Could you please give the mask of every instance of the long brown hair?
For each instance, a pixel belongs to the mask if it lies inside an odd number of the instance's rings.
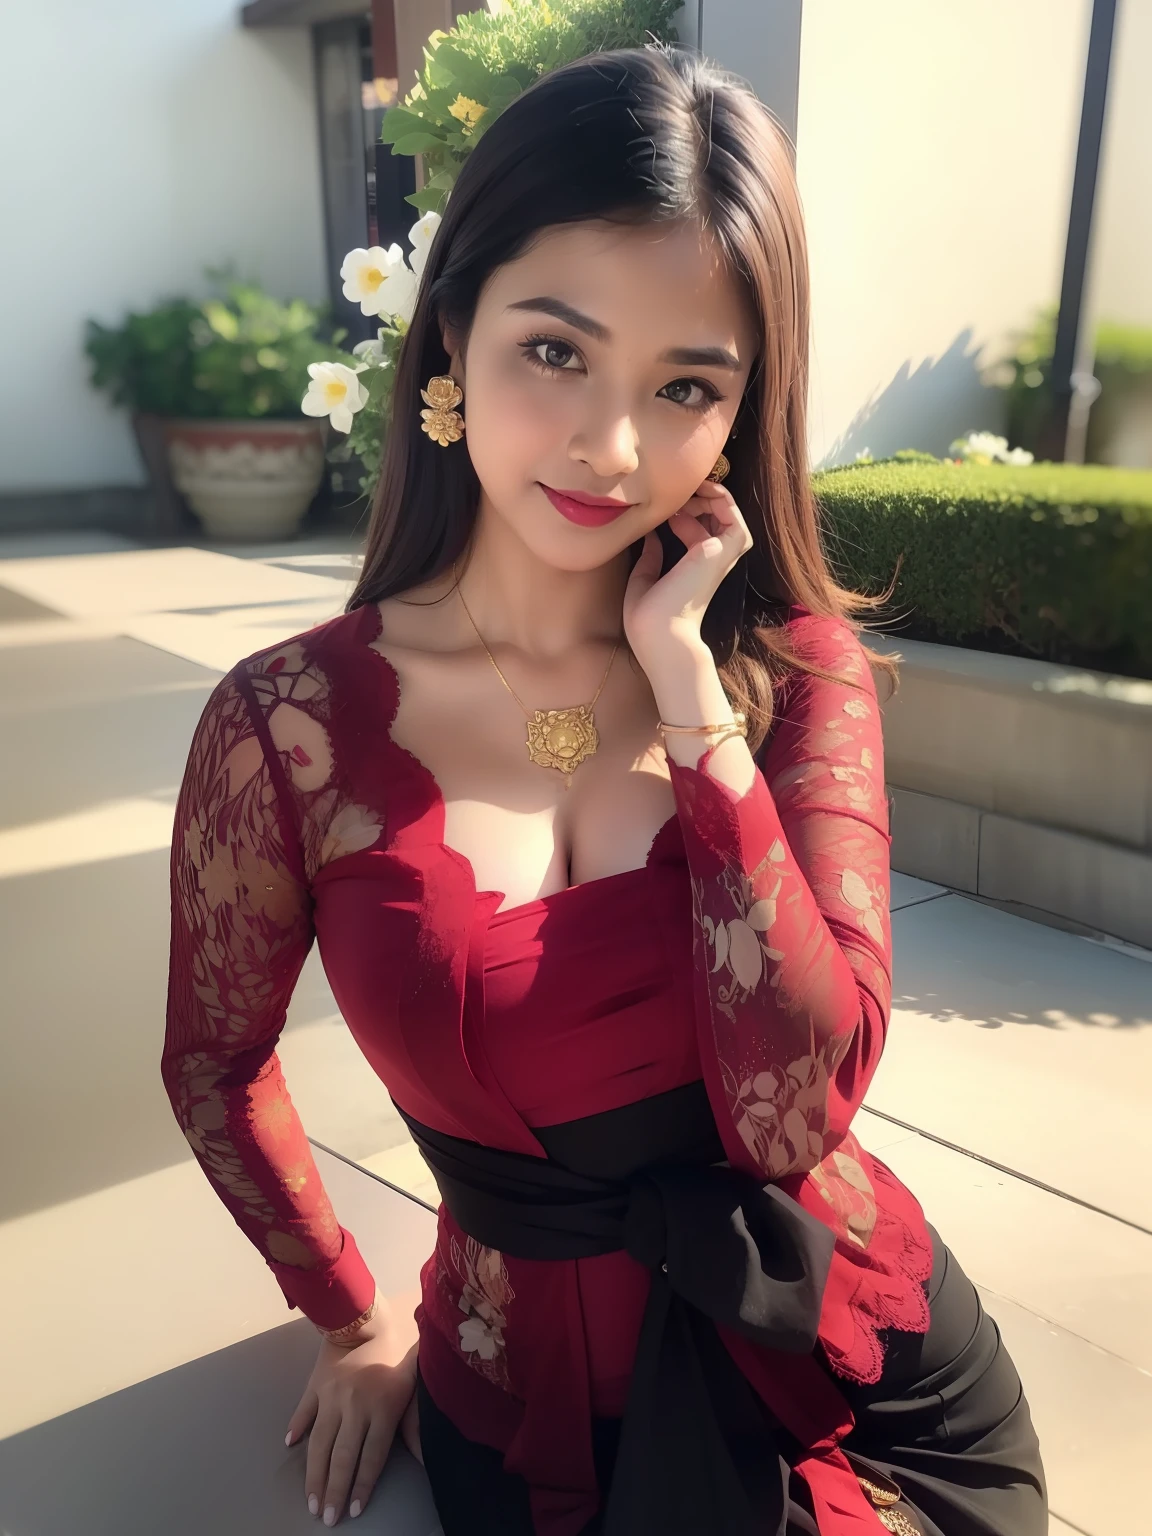
[[[728,445],[729,486],[751,529],[755,545],[720,586],[705,616],[704,631],[730,697],[748,716],[750,745],[758,745],[771,724],[773,682],[790,668],[812,669],[792,652],[780,623],[790,605],[845,619],[876,602],[844,590],[832,577],[823,548],[806,453],[809,290],[805,236],[790,144],[774,119],[745,84],[688,52],[655,47],[595,55],[547,75],[508,107],[478,142],[461,171],[429,254],[413,318],[398,360],[386,451],[366,537],[363,569],[346,611],[406,591],[441,574],[468,546],[481,489],[465,447],[434,448],[419,430],[420,390],[429,378],[449,371],[441,326],[466,337],[482,287],[494,269],[516,258],[543,229],[583,221],[651,222],[692,220],[709,228],[754,308],[761,345]],[[680,554],[680,544],[662,529],[666,567]]]

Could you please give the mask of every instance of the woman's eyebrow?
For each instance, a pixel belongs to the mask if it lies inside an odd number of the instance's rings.
[[[569,325],[602,343],[610,342],[612,333],[607,327],[557,298],[549,296],[538,296],[508,304],[507,309],[515,311],[528,311],[546,314]],[[694,348],[690,347],[669,349],[661,355],[659,361],[677,366],[717,367],[736,372],[742,367],[737,357],[724,346]]]
[[[559,299],[548,296],[539,296],[515,302],[507,306],[508,310],[529,311],[547,314],[583,332],[599,342],[607,342],[611,335],[608,328]]]
[[[738,371],[741,365],[737,357],[726,348],[721,346],[697,348],[679,348],[671,349],[662,354],[659,361],[679,366],[710,366],[722,368],[732,371]]]

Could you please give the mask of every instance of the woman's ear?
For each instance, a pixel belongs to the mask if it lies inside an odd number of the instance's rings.
[[[465,355],[464,339],[459,332],[445,322],[441,322],[440,328],[443,348],[449,359],[449,372],[462,388],[464,378]]]

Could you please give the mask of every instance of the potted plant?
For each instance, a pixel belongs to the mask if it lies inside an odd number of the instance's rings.
[[[211,536],[222,539],[262,539],[292,536],[316,493],[323,476],[327,423],[301,411],[300,398],[314,367],[343,368],[342,362],[327,362],[344,333],[322,340],[320,312],[300,299],[280,303],[255,285],[231,282],[220,295],[198,304],[182,299],[162,302],[144,314],[131,314],[116,328],[89,321],[86,343],[94,384],[131,409],[137,438],[159,496],[163,497],[168,476]]]

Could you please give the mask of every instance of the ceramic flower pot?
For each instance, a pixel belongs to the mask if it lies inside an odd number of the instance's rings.
[[[173,480],[211,537],[226,540],[265,540],[294,535],[320,484],[324,469],[327,423],[314,420],[171,420],[165,421],[164,432]]]

